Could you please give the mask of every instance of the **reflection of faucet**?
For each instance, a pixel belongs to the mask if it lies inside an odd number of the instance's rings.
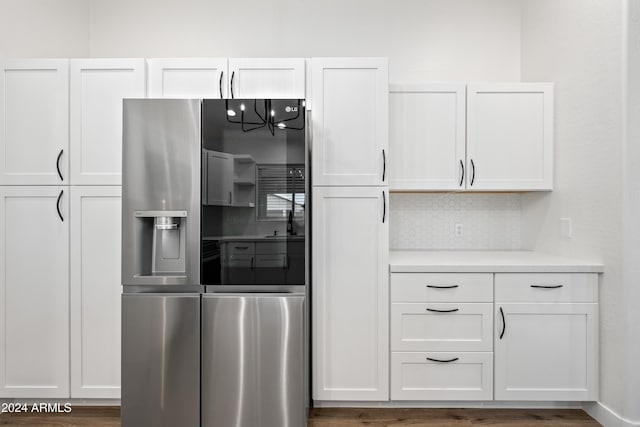
[[[293,211],[291,210],[290,209],[288,213],[287,228],[287,234],[290,235],[296,235],[296,234],[293,229]]]

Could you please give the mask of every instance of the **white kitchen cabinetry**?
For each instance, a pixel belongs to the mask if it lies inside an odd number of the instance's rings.
[[[388,195],[385,188],[315,187],[314,192],[313,215],[313,317],[312,321],[313,335],[313,399],[346,401],[387,400],[389,395],[388,386],[389,353],[388,328]]]
[[[44,186],[25,186],[21,187],[0,187],[0,285],[0,398],[69,398],[69,230],[68,187]]]
[[[389,183],[390,189],[400,191],[425,190],[453,190],[465,188],[465,93],[466,89],[464,84],[424,84],[420,85],[391,85],[389,97],[390,125],[390,145]]]
[[[0,185],[63,185],[69,182],[68,169],[69,111],[69,62],[65,59],[26,59],[24,60],[0,60]]]
[[[553,185],[553,85],[549,83],[513,83],[507,84],[486,83],[467,85],[467,189],[475,191],[551,190]]]
[[[121,288],[120,266],[121,260],[121,188],[114,186],[109,187],[73,186],[71,190],[71,227],[70,234],[71,264],[71,398],[120,398],[120,310]]]
[[[161,59],[147,59],[148,73],[148,97],[153,98],[200,98],[219,99],[227,97],[228,90],[227,67],[227,58],[165,58]]]
[[[71,59],[70,64],[70,145],[71,185],[120,185],[122,165],[122,107],[124,98],[144,98],[146,93],[145,74],[145,63],[143,59]]]
[[[387,186],[389,169],[388,134],[388,62],[386,58],[312,58],[313,122],[313,186]]]
[[[149,98],[207,98],[211,99],[234,98],[305,98],[305,60],[301,58],[174,58],[148,59],[149,81]]]
[[[391,400],[482,400],[493,399],[493,275],[485,273],[391,273]]]
[[[241,99],[245,98],[274,99],[280,98],[289,99],[305,99],[305,58],[229,58],[229,98]]]
[[[496,274],[495,284],[496,288],[495,317],[496,326],[495,347],[495,396],[496,400],[581,401],[592,401],[598,399],[598,369],[597,274]]]
[[[390,96],[390,187],[392,191],[444,191],[448,190],[475,191],[522,191],[553,190],[553,83],[484,83],[466,85],[454,84],[392,85]]]

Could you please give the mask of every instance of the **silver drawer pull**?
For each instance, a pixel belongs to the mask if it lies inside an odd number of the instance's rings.
[[[446,363],[458,361],[459,359],[458,357],[446,360],[435,359],[433,358],[428,357],[425,359],[434,362]]]
[[[442,289],[448,289],[457,288],[460,286],[456,285],[446,285],[448,286],[442,285],[426,285],[427,288]]]
[[[529,286],[533,288],[548,289],[554,289],[561,288],[564,286],[561,284],[557,285],[531,285]]]
[[[236,249],[244,250],[250,248],[247,246],[234,246],[235,250]]]
[[[456,312],[460,310],[458,308],[446,310],[442,310],[427,308],[426,310],[431,312],[446,313]]]

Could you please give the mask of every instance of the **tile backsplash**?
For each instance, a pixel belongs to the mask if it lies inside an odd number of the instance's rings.
[[[521,249],[521,195],[510,193],[495,194],[449,193],[408,194],[397,193],[390,196],[390,249],[414,249],[437,250],[449,249],[472,250],[510,250]],[[462,236],[456,236],[456,224],[462,224]]]

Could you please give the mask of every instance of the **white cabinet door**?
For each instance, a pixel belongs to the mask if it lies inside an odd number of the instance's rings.
[[[122,106],[124,98],[144,98],[146,90],[145,79],[145,63],[143,59],[71,59],[70,64],[70,129],[71,185],[120,185],[122,169]]]
[[[313,119],[313,185],[322,186],[375,186],[386,185],[388,178],[388,81],[388,62],[386,58],[312,58]]]
[[[27,59],[25,60],[0,60],[0,185],[60,185],[68,182],[69,98],[69,76],[68,59]]]
[[[219,99],[227,97],[227,58],[165,58],[163,59],[148,59],[148,97],[153,98],[202,98]]]
[[[494,84],[471,84],[467,88],[467,190],[551,190],[553,181],[553,85],[549,83],[528,83]]]
[[[0,398],[69,398],[69,230],[68,187],[26,187],[0,187],[0,276],[0,383]]]
[[[452,190],[465,188],[465,88],[465,84],[429,84],[425,85],[392,85],[389,97],[390,154],[389,183],[391,190]]]
[[[305,99],[305,58],[229,58],[230,98],[256,98],[275,99],[279,98],[290,99]]]
[[[313,399],[318,400],[387,400],[389,395],[388,382],[389,334],[388,273],[388,217],[383,210],[388,195],[384,187],[358,188],[339,188],[315,187],[314,192],[313,215],[313,322]]]
[[[496,335],[494,348],[495,362],[495,400],[578,401],[592,401],[598,398],[598,369],[597,304],[589,303],[496,303],[495,310]]]
[[[120,398],[120,315],[121,283],[120,269],[121,259],[121,187],[101,187],[71,187],[71,211],[72,217],[71,234],[71,398]]]

